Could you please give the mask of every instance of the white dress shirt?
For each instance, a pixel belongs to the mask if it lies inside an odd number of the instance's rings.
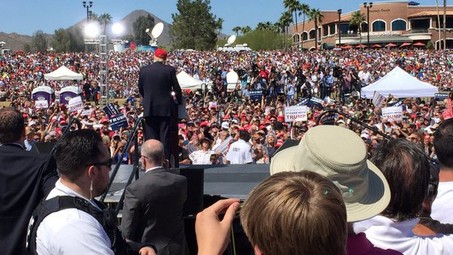
[[[453,182],[439,182],[438,191],[437,197],[435,199],[432,205],[432,210],[431,217],[436,220],[441,221],[439,222],[453,224],[453,204],[451,203],[453,200]]]
[[[37,230],[37,238],[36,243],[37,249],[37,253],[41,255],[53,255],[60,254],[69,255],[92,254],[114,254],[111,248],[111,243],[107,234],[100,223],[91,215],[83,211],[73,208],[58,211],[49,215],[42,221]],[[46,199],[48,199],[59,196],[67,196],[84,197],[62,184],[59,179],[55,184],[55,188],[51,191]],[[97,207],[94,203],[90,201],[93,205]]]

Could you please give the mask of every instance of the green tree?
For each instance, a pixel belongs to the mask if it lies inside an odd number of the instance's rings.
[[[309,13],[309,18],[314,21],[315,33],[315,50],[319,49],[318,48],[318,41],[319,23],[321,23],[324,17],[319,9],[311,9],[311,10]]]
[[[111,22],[112,18],[111,14],[105,13],[97,17],[97,19],[102,26],[103,24],[104,34],[108,33],[107,32],[106,29],[107,25]]]
[[[134,34],[133,40],[142,45],[148,45],[151,38],[150,37],[146,32],[147,29],[151,29],[153,28],[155,24],[155,20],[152,16],[148,14],[147,16],[142,16],[137,19],[133,24],[133,28]]]
[[[241,28],[241,31],[243,35],[244,35],[252,31],[253,30],[249,27],[251,26],[245,26]]]
[[[48,47],[48,44],[46,36],[42,30],[39,30],[35,32],[32,37],[32,50],[36,52],[46,52]]]
[[[301,4],[300,7],[300,11],[303,17],[302,30],[301,43],[301,47],[303,50],[304,46],[304,41],[303,34],[305,31],[305,27],[306,15],[307,17],[310,11],[310,7],[306,4]]]
[[[296,34],[298,32],[297,25],[297,17],[301,9],[301,5],[299,1],[297,0],[283,0],[284,8],[287,9],[288,12],[293,13],[294,21],[293,19],[296,30]]]
[[[288,30],[288,26],[291,24],[292,20],[292,16],[290,12],[286,11],[284,12],[283,12],[278,22],[278,26],[280,27],[280,30],[283,34],[284,32],[284,38],[283,45],[286,50],[287,48],[287,43],[286,45],[287,40]]]
[[[259,22],[256,27],[256,30],[269,30],[274,31],[275,29],[274,25],[270,22]]]
[[[31,45],[29,43],[25,43],[24,46],[23,51],[27,53],[31,52]]]
[[[198,50],[211,50],[215,47],[217,40],[217,35],[216,31],[221,28],[223,22],[219,22],[216,16],[211,13],[210,0],[178,0],[177,5],[177,13],[172,14],[173,23],[170,31],[174,39],[176,49],[177,48],[190,48]]]
[[[235,28],[234,26],[232,30],[236,35],[237,36],[238,36],[240,31],[241,31],[241,27],[237,26]]]
[[[71,50],[70,45],[71,47],[71,38],[70,33],[66,30],[62,28],[55,30],[54,35],[52,39],[51,46],[54,48],[55,52],[70,52]]]
[[[351,19],[349,23],[350,28],[353,30],[358,32],[359,33],[361,32],[361,28],[362,24],[365,20],[365,15],[363,14],[359,11],[356,11],[352,13]]]
[[[85,44],[84,43],[84,37],[81,28],[78,28],[74,30],[69,30],[68,33],[70,44],[69,49],[70,47],[70,52],[80,52],[84,51]]]
[[[253,30],[244,35],[237,39],[239,44],[245,43],[249,44],[247,45],[254,50],[271,50],[280,49],[281,47],[282,36],[278,33],[274,31],[270,30]]]
[[[220,37],[221,32],[223,28],[223,26],[224,20],[222,18],[218,18],[216,22],[217,22],[216,27],[217,25],[217,32],[218,30],[217,36]]]

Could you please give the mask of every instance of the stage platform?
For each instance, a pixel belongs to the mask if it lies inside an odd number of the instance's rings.
[[[195,191],[200,195],[204,195],[217,196],[227,198],[238,198],[242,200],[246,199],[250,191],[259,183],[269,176],[269,164],[245,164],[243,165],[181,165],[179,169],[170,169],[169,171],[183,175],[188,178],[189,186],[188,196]],[[133,165],[121,165],[115,178],[109,190],[105,200],[106,203],[114,203],[119,201],[133,168]],[[139,179],[145,172],[139,171]]]

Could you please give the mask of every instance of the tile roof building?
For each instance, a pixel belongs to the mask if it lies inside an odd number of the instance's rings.
[[[347,13],[341,13],[341,9],[332,11],[325,10],[320,12],[322,16],[318,21],[318,37],[315,41],[316,34],[315,29],[315,21],[305,17],[305,21],[291,27],[292,42],[294,47],[309,49],[318,48],[317,49],[339,47],[393,47],[404,47],[408,46],[423,47],[430,45],[436,49],[439,49],[439,42],[446,38],[446,44],[447,48],[453,48],[453,6],[447,6],[445,14],[446,16],[446,27],[444,36],[443,23],[444,10],[443,6],[421,6],[414,2],[402,1],[388,1],[384,2],[365,3],[360,6],[358,10]],[[353,22],[356,20],[362,21],[360,25]],[[370,31],[368,34],[368,19],[370,24]],[[337,33],[340,29],[341,34]],[[317,40],[317,46],[314,44]]]

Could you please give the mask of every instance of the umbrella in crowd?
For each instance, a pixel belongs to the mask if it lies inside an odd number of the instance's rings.
[[[421,42],[416,42],[418,43],[414,43],[413,46],[420,47],[425,47],[426,45],[425,44]]]
[[[411,45],[411,43],[407,42],[404,43],[399,46],[402,47],[406,47]]]
[[[389,43],[384,46],[389,48],[392,47],[396,47],[397,45],[393,43]]]

